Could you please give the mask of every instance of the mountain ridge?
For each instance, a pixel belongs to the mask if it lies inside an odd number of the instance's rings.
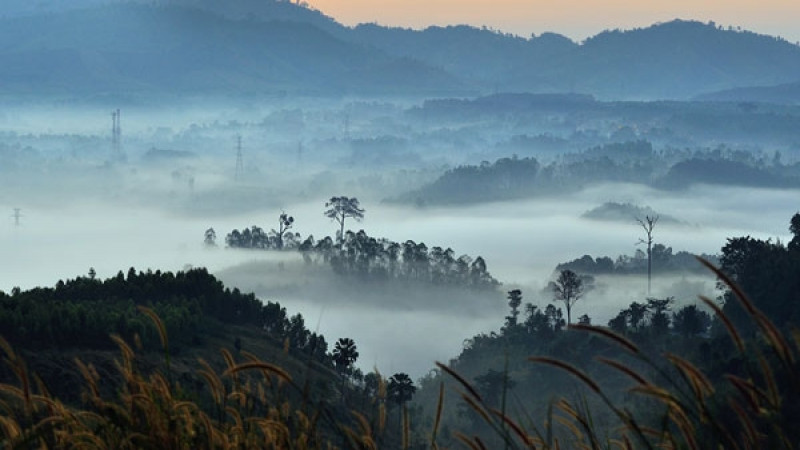
[[[800,81],[770,86],[754,86],[738,87],[699,95],[694,99],[703,101],[744,102],[759,103],[800,104]],[[742,108],[753,108],[755,105],[742,104]]]
[[[678,20],[630,30],[608,30],[579,43],[552,32],[525,38],[492,30],[460,25],[415,30],[367,24],[347,27],[318,11],[290,2],[242,0],[221,3],[208,0],[171,0],[155,6],[141,2],[113,2],[96,6],[89,0],[82,9],[0,18],[0,79],[6,94],[43,92],[87,93],[95,90],[188,93],[229,93],[249,95],[261,92],[340,94],[419,94],[439,96],[481,95],[489,92],[586,93],[601,99],[645,100],[658,99],[688,99],[708,93],[746,86],[766,86],[796,82],[800,68],[800,46],[774,37],[719,27],[712,23]]]

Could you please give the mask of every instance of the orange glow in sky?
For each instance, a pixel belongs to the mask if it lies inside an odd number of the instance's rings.
[[[800,1],[796,0],[306,0],[315,8],[347,25],[368,22],[375,22],[382,25],[422,28],[432,25],[468,24],[478,26],[486,26],[526,37],[548,31],[564,34],[576,40],[581,40],[605,29],[645,27],[657,22],[665,22],[677,18],[705,21],[714,20],[718,25],[740,27],[759,33],[781,36],[792,42],[800,41]]]

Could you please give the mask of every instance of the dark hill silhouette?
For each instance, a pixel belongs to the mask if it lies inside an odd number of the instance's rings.
[[[374,46],[392,55],[414,58],[436,67],[440,67],[450,72],[475,81],[481,81],[489,85],[502,78],[522,61],[543,61],[572,50],[578,45],[563,36],[551,33],[529,39],[484,29],[467,26],[430,27],[420,31],[401,28],[389,28],[371,24],[361,24],[353,29],[350,38],[360,42]]]
[[[511,88],[533,90],[544,80],[560,89],[591,93],[606,98],[686,98],[705,92],[746,85],[767,85],[796,81],[800,68],[800,47],[778,38],[752,33],[719,28],[713,24],[677,20],[642,29],[606,31],[586,40],[580,47],[545,64],[541,61],[530,61],[520,66],[509,81]]]
[[[5,18],[27,16],[41,14],[49,14],[58,13],[71,10],[80,9],[97,6],[108,2],[108,0],[72,0],[68,1],[58,0],[39,0],[35,1],[25,0],[4,0],[3,5],[2,12],[0,12],[0,17]]]
[[[630,31],[606,31],[579,44],[552,32],[526,38],[468,26],[431,27],[420,31],[369,25],[346,28],[320,12],[295,3],[270,0],[165,0],[157,4],[146,2],[110,2],[97,6],[94,0],[77,0],[75,10],[56,2],[38,2],[35,8],[15,0],[0,22],[0,93],[33,95],[59,93],[75,95],[118,93],[209,93],[250,96],[259,93],[339,94],[344,93],[465,95],[491,91],[545,93],[580,92],[606,99],[685,99],[704,93],[744,86],[764,86],[795,82],[800,72],[800,47],[778,38],[696,22],[679,20]]]
[[[344,27],[331,18],[316,10],[290,1],[278,0],[163,0],[156,1],[146,0],[46,0],[3,0],[3,8],[0,17],[18,17],[47,14],[54,14],[109,5],[132,4],[147,5],[176,6],[195,9],[216,14],[229,19],[239,20],[244,19],[266,21],[286,21],[310,23],[328,31]]]
[[[759,86],[735,88],[700,95],[694,98],[697,100],[708,101],[746,102],[740,105],[742,108],[756,110],[758,106],[748,103],[765,103],[786,104],[791,105],[796,104],[800,104],[800,81],[797,82],[782,84],[774,86]]]
[[[788,185],[788,181],[777,177],[765,170],[750,166],[744,163],[735,161],[703,159],[692,159],[675,164],[657,185],[666,188],[682,188],[689,185],[698,183],[749,186],[782,187]]]
[[[417,62],[406,64],[416,70],[407,71],[401,84],[388,85],[373,68],[392,66],[393,58],[376,49],[340,40],[308,22],[235,20],[197,9],[121,4],[62,13],[22,17],[0,21],[0,79],[4,93],[42,93],[99,94],[107,91],[156,93],[166,91],[175,93],[194,92],[229,94],[246,94],[285,91],[309,93],[333,93],[390,89],[407,93],[419,91],[418,85],[433,91],[452,91],[461,87],[457,79],[441,71]],[[353,76],[365,72],[373,76]]]
[[[676,20],[644,28],[625,31],[616,30],[602,32],[579,45],[560,35],[549,33],[527,39],[490,30],[465,26],[431,27],[421,31],[398,28],[387,28],[372,24],[357,26],[348,38],[376,47],[392,55],[411,57],[469,79],[483,83],[484,90],[535,92],[585,92],[605,98],[642,99],[662,98],[683,99],[705,92],[748,85],[769,85],[796,81],[800,68],[800,47],[778,38],[691,21]]]
[[[162,0],[162,4],[197,9],[216,14],[231,20],[249,20],[265,22],[282,21],[306,23],[331,33],[340,33],[346,29],[332,18],[315,9],[290,1],[278,0]],[[137,0],[144,4],[148,4],[146,0]]]

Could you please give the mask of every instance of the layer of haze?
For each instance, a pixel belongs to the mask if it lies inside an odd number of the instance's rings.
[[[523,289],[524,301],[544,306],[552,300],[542,290],[557,263],[587,255],[633,254],[640,231],[635,224],[605,224],[579,218],[581,213],[609,199],[643,202],[695,225],[685,226],[660,226],[655,239],[677,249],[716,253],[728,237],[749,234],[764,238],[775,236],[785,239],[787,212],[785,206],[798,197],[795,191],[699,188],[680,194],[665,194],[634,186],[607,185],[585,191],[566,200],[531,200],[423,210],[366,203],[367,214],[364,222],[352,225],[374,235],[401,241],[409,239],[455,249],[456,254],[484,255],[491,273],[505,284],[498,295],[447,298],[421,290],[404,292],[393,298],[391,292],[364,293],[343,288],[325,266],[307,272],[297,254],[225,249],[206,249],[202,244],[203,230],[212,225],[221,237],[231,229],[257,224],[268,230],[276,213],[269,211],[222,216],[214,214],[187,217],[145,207],[133,208],[88,202],[44,209],[28,208],[18,228],[7,218],[0,234],[0,246],[5,253],[0,269],[0,290],[54,284],[56,280],[85,275],[92,266],[102,278],[133,266],[139,269],[179,270],[192,266],[206,266],[228,285],[255,292],[261,299],[279,301],[291,314],[302,313],[309,328],[318,329],[331,341],[344,336],[354,337],[362,356],[359,366],[368,371],[375,365],[386,374],[404,370],[416,377],[425,374],[436,360],[447,360],[458,353],[465,338],[500,328],[507,310],[502,292],[515,286]],[[574,308],[577,315],[588,314],[598,323],[604,323],[628,303],[644,298],[646,282],[641,276],[598,277],[598,288]],[[713,294],[714,280],[709,276],[656,277],[653,296],[675,296],[680,304],[691,302],[698,293]],[[317,236],[330,235],[336,226],[322,215],[324,199],[320,198],[286,208],[296,217],[296,231]],[[13,204],[2,203],[0,211],[11,211]]]
[[[725,26],[739,26],[756,32],[780,36],[792,42],[800,41],[800,29],[796,26],[800,17],[800,3],[792,0],[738,0],[730,1],[708,0],[695,1],[689,0],[640,2],[625,0],[610,0],[598,1],[576,0],[557,1],[549,0],[422,0],[312,0],[310,4],[347,25],[376,22],[382,25],[421,28],[433,25],[443,26],[457,24],[468,24],[476,26],[486,26],[523,36],[551,31],[563,34],[579,41],[607,29],[644,27],[656,22],[665,22],[677,18],[716,22]]]
[[[543,291],[557,264],[584,256],[633,255],[642,231],[632,219],[620,222],[599,222],[581,218],[583,213],[607,202],[634,203],[679,219],[684,225],[658,224],[655,242],[694,253],[717,253],[728,237],[751,235],[758,238],[788,237],[788,219],[796,212],[798,191],[699,186],[669,192],[634,184],[589,184],[588,188],[545,193],[531,199],[424,208],[381,202],[419,188],[453,167],[519,154],[552,161],[558,152],[577,151],[615,141],[620,120],[614,111],[593,121],[543,113],[546,120],[512,120],[501,115],[465,120],[432,114],[420,121],[412,108],[419,100],[279,99],[224,105],[212,102],[156,108],[122,106],[122,146],[127,162],[113,160],[108,130],[112,106],[23,106],[6,108],[0,116],[0,251],[0,290],[56,285],[57,280],[87,275],[91,266],[102,279],[128,269],[172,271],[205,266],[226,284],[282,304],[290,314],[302,313],[309,328],[323,333],[330,343],[341,337],[355,338],[361,357],[357,364],[366,371],[376,365],[383,373],[406,372],[417,378],[433,367],[433,361],[456,357],[465,339],[500,328],[508,311],[504,292],[519,287],[525,300],[543,307],[553,299]],[[297,253],[226,249],[223,237],[232,230],[256,225],[269,232],[282,210],[295,217],[294,231],[319,238],[334,234],[337,225],[323,215],[325,199],[335,195],[358,196],[367,213],[363,223],[347,221],[347,228],[401,242],[412,240],[485,259],[491,274],[504,284],[493,294],[446,292],[425,286],[398,287],[397,283],[365,290],[335,276],[325,264],[306,267]],[[644,276],[598,277],[597,288],[574,308],[575,317],[586,314],[602,325],[622,308],[647,296]],[[715,295],[713,278],[703,275],[655,277],[653,297],[675,296],[679,305],[694,301],[696,294]],[[666,138],[655,137],[658,149],[676,145],[699,149],[726,145],[740,149],[738,136],[696,135],[667,120],[664,125],[647,115],[647,127],[670,126],[674,131]],[[796,149],[777,140],[763,143],[752,150],[765,158],[780,150],[785,161],[797,161]],[[565,142],[553,150],[536,143],[509,147],[516,135],[538,136],[544,132]],[[243,173],[235,177],[236,136],[243,140]],[[219,247],[205,248],[202,236],[209,227],[216,229]],[[14,208],[23,208],[19,227],[11,216]]]

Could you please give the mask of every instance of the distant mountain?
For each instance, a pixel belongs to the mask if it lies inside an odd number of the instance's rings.
[[[109,0],[38,0],[34,1],[28,0],[3,0],[2,9],[0,12],[0,18],[8,18],[35,15],[60,13],[66,11],[98,6],[109,3]]]
[[[474,95],[481,92],[584,93],[603,99],[682,99],[741,86],[765,86],[796,82],[800,71],[800,46],[772,37],[688,21],[676,21],[628,31],[606,31],[579,44],[553,32],[527,38],[466,26],[431,27],[420,31],[367,24],[349,29],[318,11],[293,2],[272,0],[162,0],[156,3],[145,0],[77,0],[73,2],[12,0],[0,17],[0,94],[42,94],[101,95],[117,93],[209,93],[241,95],[273,93]]]
[[[558,34],[548,33],[527,39],[484,29],[463,26],[433,27],[421,31],[366,25],[355,27],[349,38],[394,55],[410,57],[481,83],[485,90],[495,90],[545,93],[564,92],[584,92],[603,98],[628,99],[686,99],[704,92],[747,85],[766,85],[796,81],[800,70],[800,47],[783,40],[750,32],[721,28],[711,23],[676,20],[642,29],[605,31],[579,45]]]
[[[197,9],[215,14],[233,20],[243,20],[267,22],[277,21],[307,23],[330,33],[340,33],[346,29],[332,18],[315,9],[291,1],[283,0],[161,0],[161,4],[165,5]],[[142,4],[147,4],[149,0],[136,0]]]
[[[3,0],[3,7],[0,13],[0,18],[8,18],[47,14],[51,15],[71,11],[113,5],[123,5],[162,6],[190,8],[213,13],[229,19],[239,20],[244,19],[266,21],[286,21],[311,23],[323,29],[330,30],[344,27],[333,19],[316,10],[285,0],[149,0],[7,0]]]
[[[669,189],[681,189],[693,184],[707,184],[779,188],[796,187],[800,182],[797,176],[790,174],[784,175],[779,172],[762,167],[754,167],[743,162],[736,161],[693,158],[688,160],[677,163],[659,180],[654,184],[658,187]]]
[[[696,100],[709,101],[741,102],[758,103],[769,103],[795,105],[800,104],[800,81],[796,82],[773,86],[747,87],[729,89],[701,95],[695,97]],[[757,109],[756,105],[742,104],[743,108]]]
[[[796,81],[800,70],[800,46],[773,37],[720,28],[712,24],[677,20],[645,28],[626,31],[607,31],[589,39],[572,51],[547,61],[530,60],[520,65],[507,81],[511,89],[534,90],[545,82],[557,89],[591,93],[603,98],[643,99],[660,98],[683,99],[705,92],[746,85],[767,85]]]
[[[502,80],[523,61],[545,61],[558,55],[572,51],[578,46],[566,37],[551,33],[528,39],[467,26],[432,27],[419,31],[409,29],[384,27],[373,24],[363,24],[354,28],[347,38],[380,49],[391,55],[413,58],[471,80],[482,82],[491,88],[496,81]]]
[[[125,3],[64,12],[11,18],[0,21],[0,92],[7,94],[42,94],[101,95],[106,92],[149,93],[167,92],[176,94],[197,92],[219,94],[248,95],[283,91],[309,93],[390,92],[394,93],[453,92],[464,87],[455,76],[420,62],[394,58],[376,49],[339,39],[308,21],[233,19],[209,11],[178,6],[157,7]],[[402,78],[385,79],[387,68],[402,66]],[[307,16],[320,20],[321,15],[310,11]],[[294,4],[296,10],[309,11]]]
[[[640,206],[629,203],[607,202],[584,213],[580,217],[592,220],[629,223],[637,218],[642,219],[646,217],[658,217],[660,223],[679,224],[684,224],[686,223],[668,215],[659,213],[648,206]]]

